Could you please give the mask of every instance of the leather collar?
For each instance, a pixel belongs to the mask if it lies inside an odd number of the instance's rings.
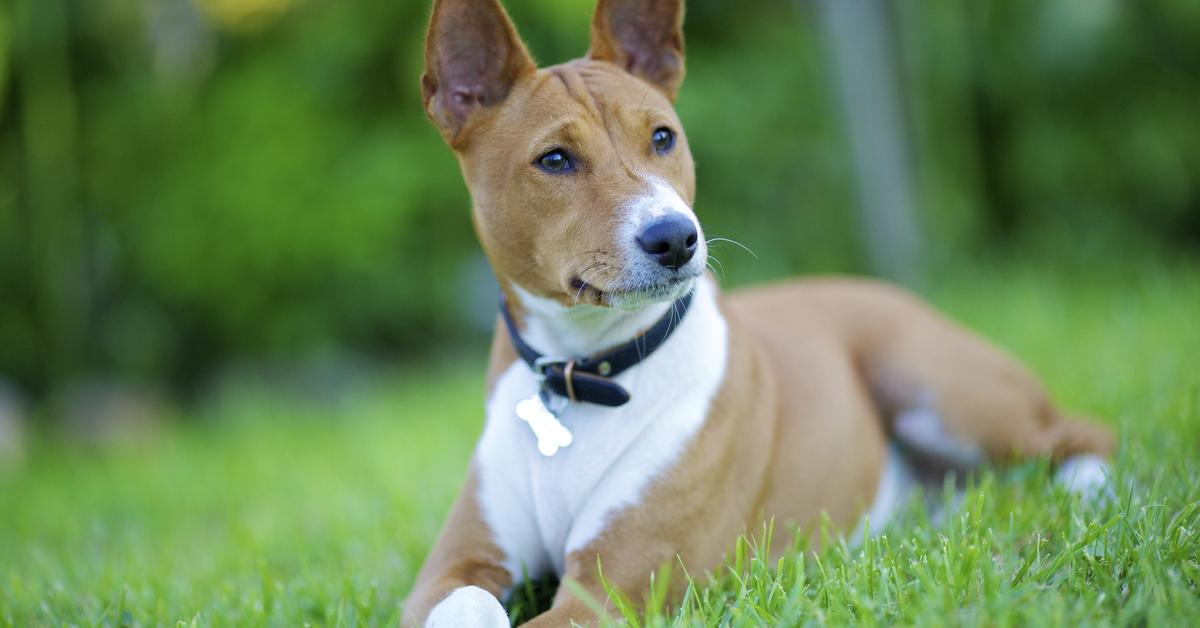
[[[632,340],[601,354],[581,358],[546,356],[527,344],[520,336],[505,300],[501,299],[500,310],[514,348],[520,357],[541,378],[543,390],[567,399],[613,407],[622,405],[631,399],[629,393],[611,379],[645,359],[664,343],[679,325],[691,304],[693,293],[689,292],[673,302],[668,312],[645,332]]]

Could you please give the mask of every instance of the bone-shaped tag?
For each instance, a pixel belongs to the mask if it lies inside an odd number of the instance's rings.
[[[546,407],[539,395],[534,395],[521,401],[516,405],[515,412],[520,419],[528,423],[538,441],[538,449],[540,453],[547,457],[553,456],[559,449],[570,445],[572,441],[572,434]]]

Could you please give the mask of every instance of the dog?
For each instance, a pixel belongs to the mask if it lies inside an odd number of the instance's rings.
[[[463,486],[405,604],[404,623],[431,626],[508,626],[501,600],[521,579],[549,576],[572,580],[578,587],[560,587],[549,609],[526,625],[557,626],[598,621],[574,590],[605,601],[604,581],[622,592],[641,592],[658,566],[677,559],[697,573],[717,566],[736,537],[771,521],[810,531],[823,515],[843,532],[868,521],[872,531],[883,527],[924,471],[944,472],[1046,456],[1078,486],[1103,483],[1115,440],[1107,428],[1060,411],[1022,365],[898,288],[863,279],[809,279],[721,294],[706,268],[707,244],[693,208],[695,177],[688,141],[672,103],[684,77],[683,0],[598,0],[586,57],[539,70],[498,0],[435,0],[427,36],[422,94],[427,114],[456,155],[472,199],[474,227],[504,294],[491,351],[485,425]],[[771,552],[786,551],[791,541],[777,534]]]

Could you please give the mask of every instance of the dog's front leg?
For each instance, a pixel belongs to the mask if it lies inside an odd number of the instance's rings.
[[[512,584],[510,573],[504,565],[505,554],[495,543],[490,529],[483,519],[476,498],[477,478],[473,467],[431,552],[417,577],[417,581],[405,604],[402,625],[410,627],[423,626],[430,627],[477,626],[487,628],[508,628],[509,620],[498,598]]]
[[[585,626],[597,626],[602,624],[604,619],[618,619],[620,615],[608,596],[605,586],[620,592],[640,607],[643,602],[642,594],[649,590],[651,572],[673,560],[676,551],[663,547],[661,551],[629,552],[618,550],[614,553],[603,553],[598,560],[594,551],[582,551],[575,554],[568,560],[567,568],[551,608],[523,624],[523,628],[553,628],[576,625]],[[671,599],[677,598],[683,579],[673,577]],[[576,592],[581,590],[590,600],[586,603]],[[595,610],[597,606],[604,610],[604,617],[598,617]],[[630,546],[640,546],[637,541],[630,540]],[[602,567],[603,578],[599,575]]]

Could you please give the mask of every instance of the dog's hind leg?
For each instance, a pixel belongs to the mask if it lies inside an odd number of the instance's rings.
[[[894,438],[906,447],[942,461],[951,467],[970,466],[984,461],[1005,462],[1034,457],[1049,457],[1055,464],[1084,454],[1107,459],[1115,447],[1110,429],[1096,422],[1069,415],[1054,405],[1039,382],[1013,358],[910,297],[897,292],[891,300],[886,341],[871,343],[860,359],[876,400],[890,419],[889,429]]]

